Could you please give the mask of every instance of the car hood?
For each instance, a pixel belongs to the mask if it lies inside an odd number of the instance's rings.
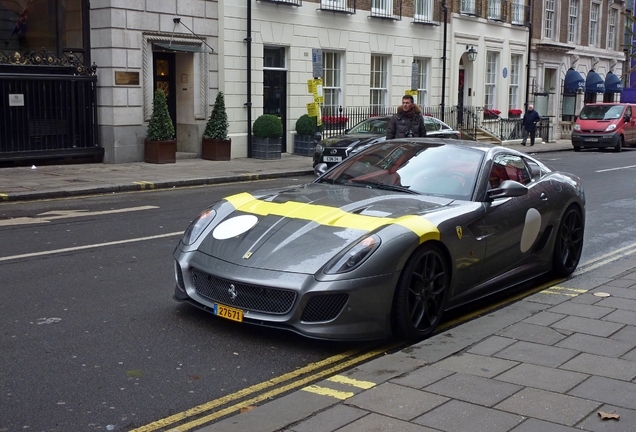
[[[440,238],[437,228],[422,215],[447,206],[452,200],[372,189],[322,184],[310,184],[289,189],[250,194],[245,193],[226,198],[218,207],[217,216],[205,239],[198,246],[199,251],[224,261],[247,267],[272,270],[313,274],[338,253],[371,231],[380,232],[384,229],[400,229],[405,233],[414,232],[413,239]]]
[[[360,144],[364,144],[382,140],[385,138],[385,135],[379,134],[346,134],[328,138],[323,140],[323,145],[326,147],[342,147],[346,148],[350,147],[354,147]]]

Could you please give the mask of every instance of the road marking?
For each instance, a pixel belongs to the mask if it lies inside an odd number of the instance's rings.
[[[310,382],[319,380],[327,376],[333,375],[342,370],[366,361],[400,345],[396,343],[361,354],[357,351],[351,351],[331,357],[259,384],[254,385],[235,393],[160,420],[130,431],[131,432],[149,432],[158,430],[225,404],[278,384],[315,371],[322,367],[339,362],[333,366],[280,387],[275,388],[250,399],[245,400],[223,409],[189,422],[174,427],[173,432],[184,432],[200,426],[230,414],[237,414],[241,408],[255,404],[274,397],[280,394],[305,386]],[[349,357],[353,357],[348,360],[342,361]]]
[[[301,389],[301,390],[319,395],[332,397],[340,400],[344,400],[354,396],[355,392],[350,392],[342,391],[316,385],[311,385]],[[351,386],[366,390],[376,386],[376,383],[366,381],[358,380],[341,375],[336,375],[325,379],[328,381]]]
[[[137,182],[133,182],[133,184],[136,184],[140,186],[140,189],[145,190],[147,186],[148,188],[149,189],[154,189],[155,187],[154,183],[153,182],[143,181],[139,181]]]
[[[364,389],[369,389],[377,385],[375,383],[367,381],[358,380],[341,375],[337,375],[326,379],[329,381],[353,386]]]
[[[99,211],[77,210],[56,210],[38,214],[36,218],[28,217],[21,217],[17,218],[0,220],[0,226],[9,226],[47,223],[54,220],[69,218],[84,217],[88,217],[100,215],[114,214],[153,209],[160,208],[157,206],[140,206],[134,207]]]
[[[51,255],[68,252],[73,252],[87,249],[104,247],[123,244],[152,240],[163,238],[183,235],[183,231],[175,232],[157,235],[138,238],[102,243],[66,248],[54,250],[30,253],[3,257],[0,257],[0,262],[5,261]]]
[[[607,169],[600,170],[594,171],[597,173],[599,173],[613,171],[627,169],[636,168],[636,165],[632,165],[632,166],[619,167]]]
[[[341,400],[344,400],[354,396],[356,394],[352,392],[345,392],[319,386],[315,385],[312,385],[307,387],[302,388],[301,390],[311,393],[334,398]]]

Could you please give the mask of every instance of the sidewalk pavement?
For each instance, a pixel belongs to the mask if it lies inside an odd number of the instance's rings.
[[[202,428],[198,432],[342,432],[397,431],[501,432],[636,431],[636,259],[628,256],[589,271],[580,267],[570,279],[456,327],[395,353],[386,355],[324,380]],[[235,159],[224,162],[180,158],[175,164],[157,165],[138,163],[109,165],[97,164],[9,168],[0,168],[0,200],[11,201],[226,182],[311,174],[311,158],[284,154],[280,160]],[[570,142],[564,140],[554,143],[537,144],[533,147],[510,146],[529,153],[571,149]]]
[[[115,164],[105,164],[101,163],[53,165],[27,167],[10,167],[0,168],[0,201],[17,201],[130,191],[200,185],[283,177],[290,177],[313,174],[312,158],[284,153],[280,159],[272,160],[264,160],[245,158],[236,158],[229,161],[212,161],[191,158],[181,159],[178,153],[176,164],[150,164],[142,162]],[[533,147],[516,144],[508,146],[528,153],[572,149],[570,140],[560,140],[554,143],[537,143]]]

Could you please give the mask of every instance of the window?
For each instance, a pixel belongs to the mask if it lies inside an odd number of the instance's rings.
[[[501,0],[489,0],[488,3],[488,19],[496,20],[500,20],[501,18]]]
[[[525,7],[524,0],[514,0],[512,6],[512,24],[525,24],[525,17],[524,19]]]
[[[544,21],[544,38],[549,39],[553,39],[553,34],[555,22],[554,18],[555,14],[555,0],[545,0]]]
[[[485,104],[484,108],[491,110],[497,108],[493,105],[495,104],[496,87],[497,65],[498,53],[494,52],[488,52],[487,55],[485,81]]]
[[[433,12],[432,0],[416,0],[415,5],[414,18],[419,21],[432,22]]]
[[[393,0],[372,0],[371,5],[371,10],[373,14],[385,16],[392,16],[393,12]]]
[[[80,61],[86,61],[89,54],[88,47],[89,28],[85,11],[87,2],[80,0],[67,0],[63,2],[52,0],[41,0],[37,1],[0,1],[0,49],[6,53],[12,55],[16,52],[23,53],[44,50],[61,57],[64,52],[72,51]]]
[[[342,54],[337,52],[327,52],[323,51],[322,57],[323,71],[323,92],[324,98],[323,109],[326,115],[334,115],[338,113],[338,109],[342,104]]]
[[[418,66],[418,92],[417,99],[416,103],[422,107],[428,105],[428,79],[429,59],[415,59]]]
[[[617,9],[609,9],[608,37],[608,44],[607,48],[612,50],[616,50],[616,26],[618,13]]]
[[[570,0],[569,6],[568,29],[568,42],[573,43],[578,43],[579,39],[579,27],[578,18],[580,13],[579,10],[579,0]]]
[[[371,58],[370,81],[370,105],[372,114],[382,114],[385,110],[387,101],[388,85],[388,57],[372,55]]]
[[[590,10],[590,18],[589,41],[589,46],[597,46],[598,42],[599,32],[600,4],[596,3],[592,3]]]
[[[322,7],[329,9],[344,9],[345,7],[345,0],[321,0],[320,2]]]
[[[465,14],[474,15],[475,15],[476,12],[475,7],[475,0],[461,0],[460,5],[460,12]]]
[[[519,92],[520,76],[522,56],[520,55],[512,55],[511,58],[510,70],[509,99],[508,97],[509,103],[508,110],[520,108],[519,96]]]

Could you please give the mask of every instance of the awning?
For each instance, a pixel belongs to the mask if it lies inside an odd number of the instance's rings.
[[[591,69],[586,78],[585,87],[585,91],[588,93],[605,93],[605,84],[603,78],[597,73]]]
[[[584,90],[585,86],[585,80],[577,70],[570,68],[567,72],[565,77],[564,86],[564,94],[576,94],[579,88]]]
[[[612,72],[608,72],[605,81],[605,93],[622,93],[623,89],[623,85],[620,78]]]
[[[153,46],[157,49],[164,51],[173,52],[181,52],[204,53],[211,53],[215,52],[210,48],[208,48],[198,45],[179,44],[169,43],[154,43]]]

